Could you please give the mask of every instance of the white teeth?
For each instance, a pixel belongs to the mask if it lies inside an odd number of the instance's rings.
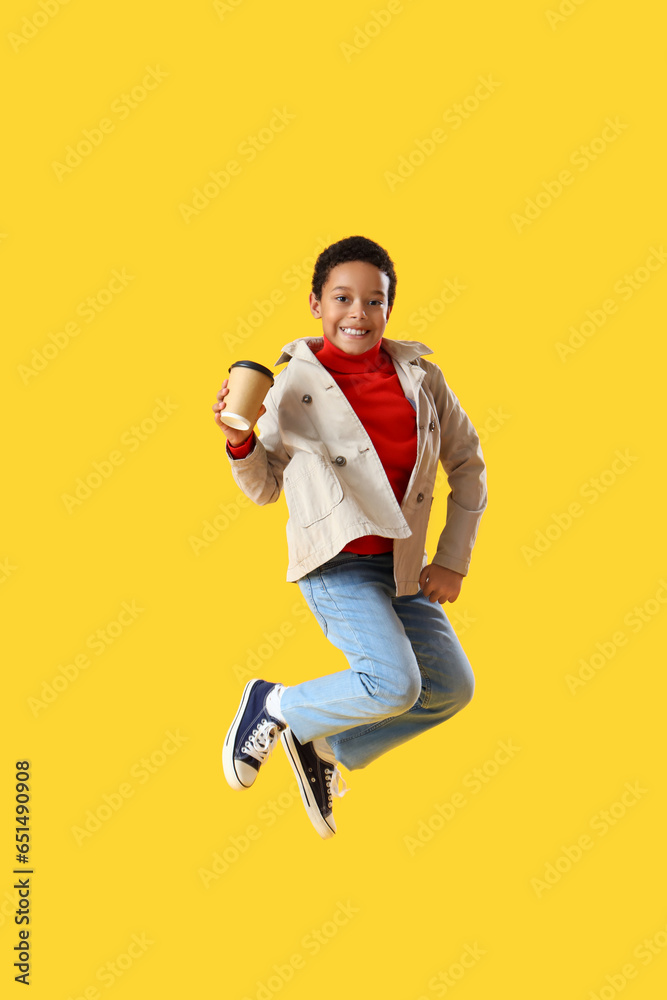
[[[366,330],[358,330],[351,328],[340,327],[341,332],[351,335],[356,336],[363,336],[365,335],[370,331]]]

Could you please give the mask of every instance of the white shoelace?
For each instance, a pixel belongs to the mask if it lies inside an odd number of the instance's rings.
[[[339,797],[343,797],[346,792],[350,790],[345,781],[342,774],[338,768],[336,760],[324,738],[318,738],[313,741],[313,748],[318,757],[325,762],[324,772],[329,804],[331,807],[332,796]]]
[[[350,790],[345,781],[338,767],[334,764],[333,768],[329,767],[325,767],[325,778],[327,785],[327,789],[329,804],[331,806],[332,796],[339,797],[343,797],[346,792]]]
[[[265,762],[276,744],[280,730],[276,723],[264,718],[252,732],[248,737],[243,747],[243,752],[259,761],[262,765]]]

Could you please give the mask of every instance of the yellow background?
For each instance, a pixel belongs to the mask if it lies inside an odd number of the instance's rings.
[[[664,26],[656,4],[608,2],[549,2],[277,4],[259,0],[183,5],[71,2],[12,0],[2,9],[5,170],[0,249],[4,277],[2,608],[5,624],[0,978],[20,996],[13,974],[14,761],[32,761],[32,997],[201,997],[264,1000],[268,997],[517,998],[661,997],[667,980],[664,838],[664,540],[664,293],[667,270],[652,253],[667,244],[664,186]],[[272,365],[285,342],[321,331],[306,307],[313,256],[324,244],[359,232],[386,246],[396,263],[399,293],[386,335],[425,340],[484,439],[490,498],[463,593],[450,610],[477,677],[474,702],[451,722],[350,776],[351,793],[336,803],[337,837],[324,844],[309,825],[280,747],[251,793],[235,794],[224,783],[219,749],[246,679],[257,673],[290,684],[342,665],[286,577],[285,501],[263,510],[240,502],[210,408],[230,362],[245,355]],[[187,222],[182,207],[232,159],[242,168]],[[617,308],[563,360],[557,349],[610,298]],[[64,500],[113,453],[117,462],[78,505]],[[279,302],[238,345],[230,337],[277,290]],[[56,167],[86,131],[98,140],[69,170]],[[430,545],[441,528],[447,486],[441,483],[433,509]],[[447,279],[467,287],[442,310],[439,297]],[[592,678],[572,690],[566,681],[593,659]],[[493,763],[500,741],[521,748],[501,766]],[[440,812],[458,791],[466,802],[449,821]],[[254,135],[265,139],[252,162],[243,143]],[[79,831],[96,811],[104,818],[89,837]],[[421,331],[410,317],[424,307],[433,319]],[[491,95],[474,98],[481,77],[495,81]],[[91,296],[104,308],[88,323],[85,301]],[[556,196],[558,175],[566,169],[573,179]],[[98,628],[114,641],[96,653]],[[89,666],[64,672],[83,653]],[[474,768],[487,778],[475,793]]]

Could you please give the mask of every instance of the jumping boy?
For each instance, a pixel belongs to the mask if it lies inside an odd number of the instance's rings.
[[[228,390],[225,379],[213,407],[216,422],[225,433],[233,477],[244,493],[259,505],[276,501],[283,488],[289,511],[287,581],[296,582],[327,638],[345,654],[349,668],[291,686],[255,679],[247,685],[223,747],[224,774],[233,789],[249,789],[280,736],[298,782],[305,808],[316,830],[325,839],[336,833],[331,797],[340,793],[338,762],[350,769],[360,768],[401,743],[452,717],[471,700],[475,684],[470,664],[441,606],[458,598],[486,501],[485,467],[478,436],[438,367],[422,357],[433,352],[422,343],[383,339],[397,289],[394,266],[388,254],[375,242],[356,235],[328,246],[318,257],[313,275],[310,312],[322,322],[323,337],[298,339],[285,346],[277,364],[289,363],[277,376],[258,417],[260,436],[228,427],[219,420]],[[442,462],[450,488],[444,529],[430,564],[424,549],[438,461]]]

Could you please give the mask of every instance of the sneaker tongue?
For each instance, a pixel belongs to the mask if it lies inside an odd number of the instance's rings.
[[[331,764],[336,764],[336,759],[330,747],[325,738],[317,738],[312,741],[313,749],[317,756]]]

